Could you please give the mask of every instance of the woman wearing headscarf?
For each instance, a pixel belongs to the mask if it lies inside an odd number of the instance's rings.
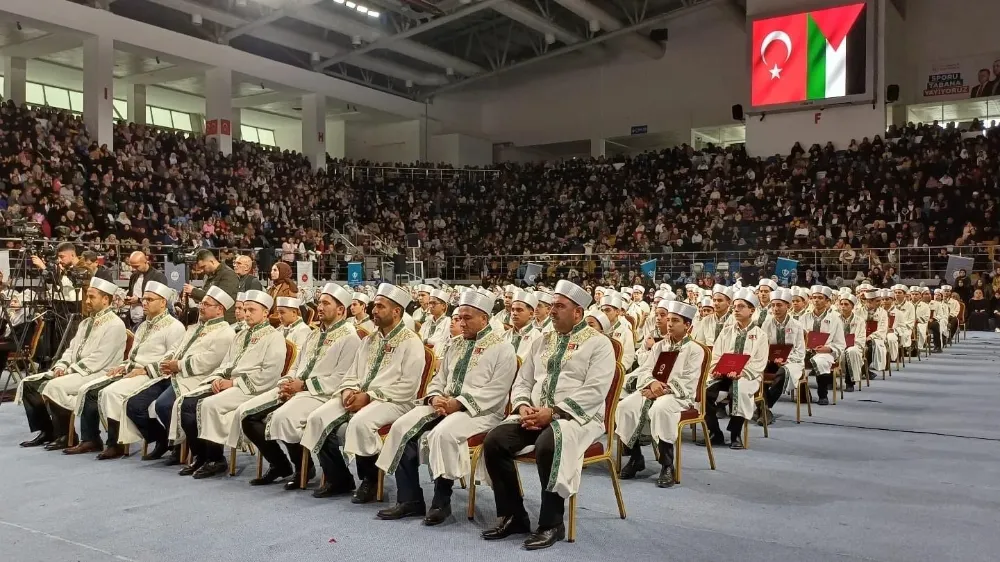
[[[296,283],[292,278],[292,270],[290,265],[284,262],[278,262],[272,266],[270,271],[271,285],[267,292],[273,299],[276,304],[278,297],[285,297],[298,298],[298,288]],[[272,325],[276,325],[280,323],[275,304],[272,308],[269,315],[269,319]]]

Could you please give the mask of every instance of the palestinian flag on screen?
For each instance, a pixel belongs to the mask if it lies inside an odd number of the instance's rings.
[[[867,69],[867,7],[865,3],[856,3],[832,8],[754,21],[752,25],[752,106],[758,106],[826,99],[865,93]]]

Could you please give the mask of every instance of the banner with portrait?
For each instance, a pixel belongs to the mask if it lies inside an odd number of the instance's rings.
[[[919,80],[918,89],[922,101],[947,101],[1000,96],[1000,52],[929,62],[918,75]]]

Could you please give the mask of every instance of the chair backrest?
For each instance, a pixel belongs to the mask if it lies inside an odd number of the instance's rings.
[[[287,375],[294,364],[298,353],[298,348],[296,344],[285,338],[285,345],[286,351],[284,363],[281,375],[283,377]]]
[[[965,321],[965,313],[966,307],[965,303],[960,300],[959,302],[960,306],[958,317],[959,322],[964,323]]]
[[[130,330],[126,330],[126,348],[125,348],[123,360],[127,360],[131,351],[133,345],[134,339],[134,333]]]
[[[41,337],[44,331],[45,324],[43,319],[40,318],[35,320],[35,329],[31,339],[28,351],[28,359],[33,359],[39,346]]]
[[[306,306],[306,313],[305,324],[312,324],[316,317],[316,309],[310,306]]]
[[[610,338],[614,352],[615,358],[617,363],[620,364],[622,359],[623,352],[623,348],[622,343],[617,340],[613,338]]]
[[[424,370],[422,374],[421,385],[420,389],[418,393],[418,398],[424,398],[428,387],[436,369],[437,365],[437,359],[433,349],[424,344],[424,356],[425,361]]]
[[[616,363],[613,380],[605,399],[604,420],[606,439],[607,437],[606,451],[612,451],[615,431],[615,416],[622,387],[624,383],[625,373],[623,368],[620,363]]]
[[[414,331],[415,332],[419,334],[423,324],[423,322],[415,322]]]
[[[625,317],[628,321],[630,323],[633,334],[636,332],[636,326],[637,320],[631,316],[627,315]]]
[[[712,351],[711,347],[696,341],[693,341],[705,351],[703,358],[699,380],[696,390],[695,400],[700,413],[704,414],[706,407],[707,394],[706,390],[709,377],[709,371],[711,363]]]
[[[368,331],[362,328],[358,327],[356,329],[357,334],[359,338],[363,339],[370,335]]]

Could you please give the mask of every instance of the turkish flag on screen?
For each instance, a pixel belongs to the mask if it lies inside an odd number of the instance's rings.
[[[806,13],[754,21],[752,25],[751,68],[751,106],[757,106],[797,102],[806,99],[807,45],[806,26]]]

